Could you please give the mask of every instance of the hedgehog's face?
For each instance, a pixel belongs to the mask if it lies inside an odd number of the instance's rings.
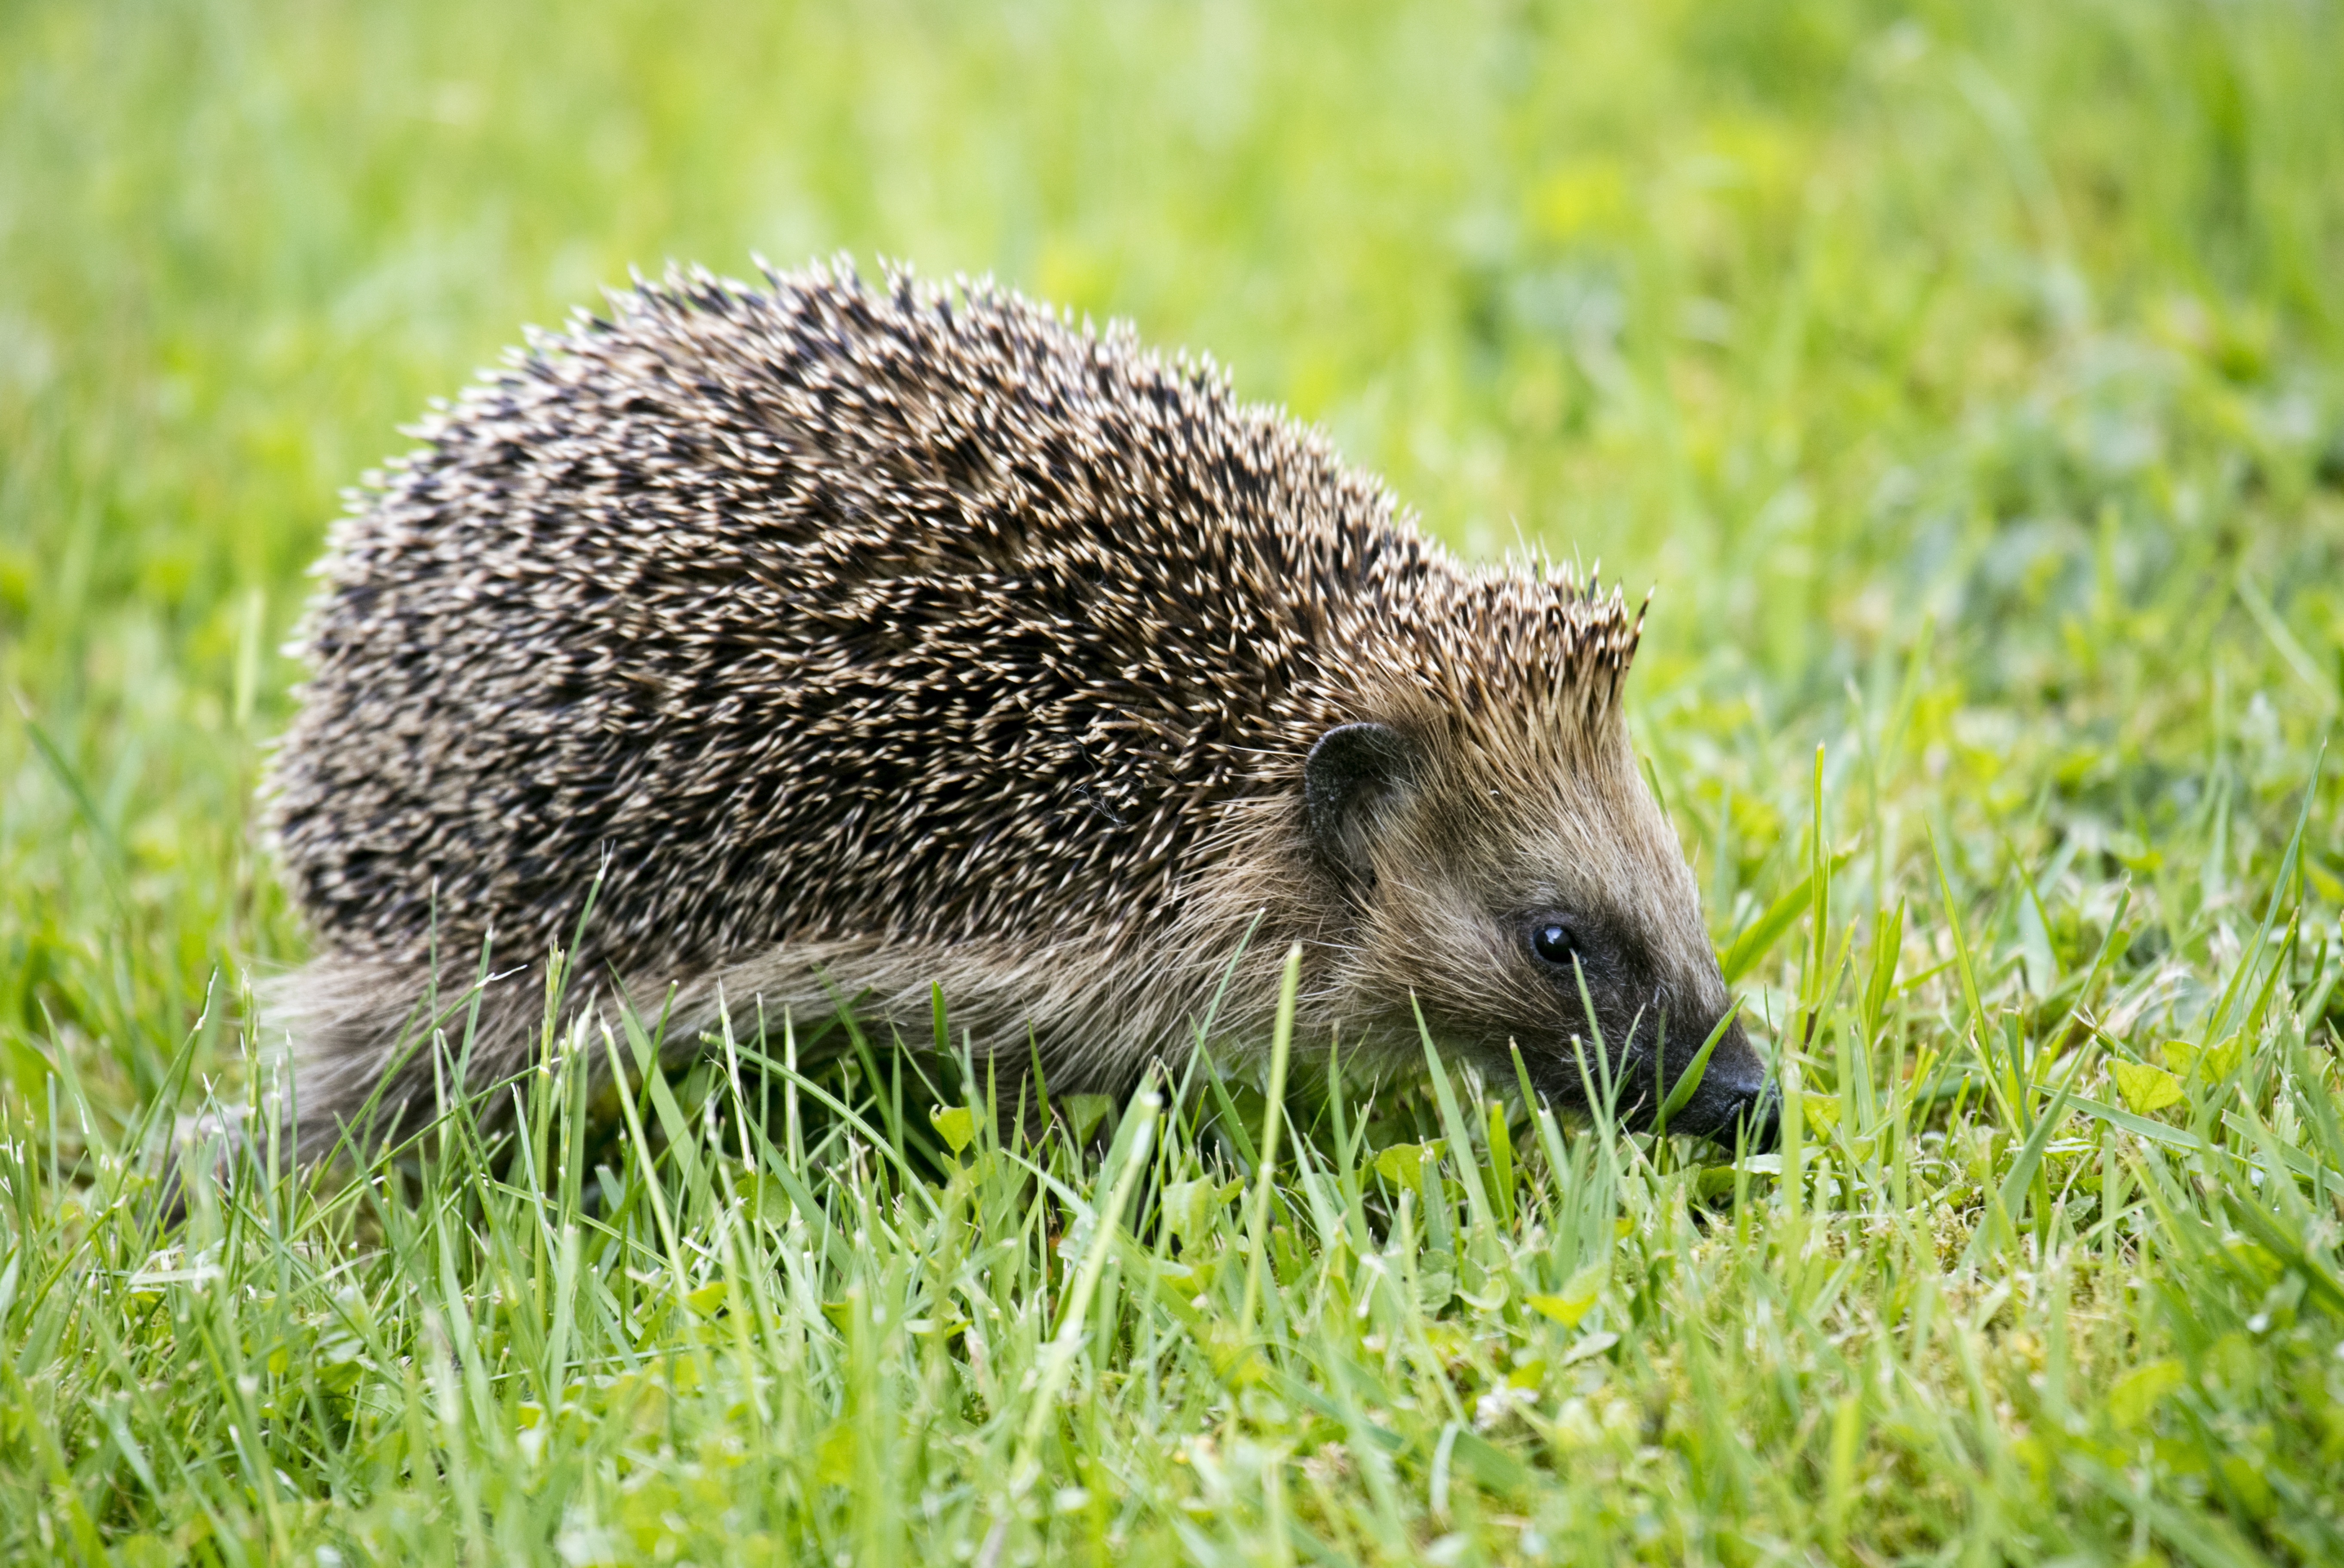
[[[1517,1045],[1536,1088],[1556,1101],[1578,1104],[1608,1092],[1626,1122],[1645,1127],[1727,1014],[1728,1000],[1691,873],[1615,718],[1585,746],[1518,749],[1533,765],[1494,766],[1486,748],[1465,749],[1382,724],[1348,724],[1321,737],[1304,767],[1306,819],[1319,857],[1352,915],[1334,980],[1339,1010],[1410,1030],[1419,1005],[1441,1042],[1474,1051],[1507,1081]],[[1737,1020],[1724,1023],[1696,1091],[1667,1118],[1671,1128],[1771,1147],[1775,1114],[1763,1065]]]

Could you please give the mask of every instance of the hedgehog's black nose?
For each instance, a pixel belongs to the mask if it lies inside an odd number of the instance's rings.
[[[1780,1142],[1781,1101],[1773,1086],[1763,1081],[1748,1086],[1721,1086],[1721,1091],[1702,1107],[1698,1120],[1672,1123],[1672,1127],[1704,1135],[1724,1150],[1733,1151],[1739,1144],[1746,1153],[1774,1152]]]
[[[1670,1117],[1670,1130],[1703,1135],[1726,1150],[1734,1148],[1738,1140],[1750,1153],[1773,1151],[1779,1143],[1781,1103],[1778,1091],[1767,1075],[1763,1060],[1749,1045],[1737,1020],[1717,1048],[1697,1088],[1679,1115]]]

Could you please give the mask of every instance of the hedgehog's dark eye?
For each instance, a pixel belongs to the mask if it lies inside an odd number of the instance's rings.
[[[1560,966],[1569,966],[1577,950],[1576,940],[1569,925],[1559,920],[1544,918],[1532,922],[1530,938],[1532,950],[1541,960]]]

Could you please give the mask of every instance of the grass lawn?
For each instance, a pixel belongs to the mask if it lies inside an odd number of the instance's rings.
[[[2325,0],[1325,4],[597,5],[17,0],[0,25],[0,1559],[126,1563],[2344,1563],[2344,759],[2321,754],[2344,698],[2344,20]],[[839,251],[981,274],[1231,365],[1239,388],[1319,423],[1469,556],[1531,542],[1660,588],[1630,693],[1637,738],[1699,873],[1725,968],[1791,1092],[1779,1161],[1618,1132],[1459,1070],[1326,1081],[1307,1039],[1279,1103],[1253,1065],[1122,1106],[1061,1104],[1086,1138],[1006,1146],[938,1026],[903,1051],[827,1020],[741,1020],[716,1057],[671,1081],[631,1022],[550,1047],[515,1137],[486,1138],[458,1111],[399,1159],[307,1183],[260,1157],[174,1227],[156,1219],[157,1148],[175,1114],[267,1092],[269,1043],[247,1032],[248,985],[304,953],[254,825],[253,784],[299,672],[282,654],[337,496],[501,346],[672,256],[737,274]],[[583,1061],[620,1064],[628,1089],[593,1093]]]

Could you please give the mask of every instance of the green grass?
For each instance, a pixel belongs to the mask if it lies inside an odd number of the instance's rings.
[[[2327,3],[1549,5],[749,7],[25,4],[0,9],[0,1557],[125,1561],[2319,1563],[2344,1560],[2343,758],[2319,759],[2344,691],[2344,17]],[[643,1080],[639,1028],[561,1043],[628,1063],[630,1092],[590,1105],[574,1065],[530,1080],[520,1138],[499,1143],[456,1113],[402,1158],[306,1186],[266,1160],[163,1229],[151,1150],[171,1115],[267,1090],[242,991],[303,948],[252,829],[251,786],[298,670],[279,654],[338,488],[402,443],[394,429],[520,335],[671,256],[732,271],[844,249],[1003,279],[1230,363],[1241,389],[1317,419],[1468,554],[1531,541],[1661,586],[1632,692],[1640,743],[1693,859],[1750,1019],[1793,1082],[1791,1141],[1775,1170],[1552,1116],[1465,1073],[1329,1086],[1298,1067],[1275,1131],[1260,1089],[1196,1076],[1070,1140],[1010,1148],[950,1050],[846,1051],[825,1020],[792,1020],[809,1073],[751,1019],[694,1074]]]

